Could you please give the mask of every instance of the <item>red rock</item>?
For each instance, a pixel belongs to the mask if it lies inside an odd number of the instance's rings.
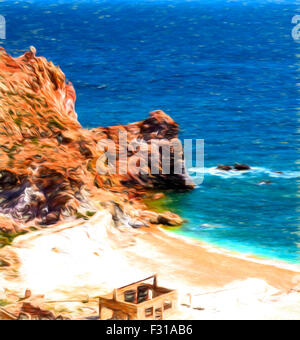
[[[4,226],[0,223],[0,230],[15,230],[14,222],[20,228],[24,223],[50,225],[72,216],[76,217],[80,208],[84,209],[93,200],[103,203],[119,202],[119,209],[129,215],[131,209],[136,217],[135,207],[148,189],[176,189],[185,190],[192,189],[193,185],[185,172],[181,175],[172,174],[166,175],[161,173],[162,165],[159,161],[159,174],[151,175],[148,161],[142,166],[146,174],[134,173],[134,162],[143,163],[144,159],[138,159],[136,150],[121,150],[121,154],[126,154],[125,169],[128,164],[129,171],[124,174],[110,173],[103,175],[97,173],[97,163],[103,152],[97,147],[97,143],[110,139],[116,143],[117,151],[120,147],[119,130],[128,134],[128,144],[137,139],[146,142],[142,145],[149,156],[153,152],[151,142],[154,138],[160,140],[168,146],[178,135],[179,126],[173,119],[160,110],[154,111],[143,121],[124,126],[102,127],[91,130],[82,129],[74,109],[76,96],[72,83],[66,81],[65,76],[61,70],[43,57],[37,57],[35,48],[31,47],[23,56],[14,59],[0,47],[0,209],[0,213],[5,215],[12,222]],[[177,219],[169,216],[168,223],[173,223]],[[174,162],[174,149],[171,154],[171,162]],[[121,160],[117,159],[117,165],[123,164]],[[185,164],[181,161],[183,169]],[[129,210],[126,205],[131,205]]]
[[[161,224],[167,226],[179,226],[183,224],[184,222],[184,221],[181,217],[176,214],[175,214],[168,211],[166,212],[157,214],[157,216],[156,217],[151,219],[151,223],[156,224]]]

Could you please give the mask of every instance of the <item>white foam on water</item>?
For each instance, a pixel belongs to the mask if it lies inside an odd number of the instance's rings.
[[[277,178],[282,178],[289,179],[296,178],[300,177],[300,172],[298,171],[274,171],[267,168],[261,167],[253,167],[249,170],[243,171],[233,170],[225,171],[218,169],[215,167],[211,167],[209,168],[203,168],[205,169],[197,168],[192,168],[188,169],[189,173],[200,173],[206,175],[218,176],[226,179],[227,178],[233,178],[231,177],[241,178],[246,175],[266,175],[270,177]]]
[[[269,175],[270,177],[281,178],[291,179],[292,178],[296,178],[300,177],[300,172],[298,171],[275,171],[262,167],[253,167],[251,170],[252,173],[263,174]]]

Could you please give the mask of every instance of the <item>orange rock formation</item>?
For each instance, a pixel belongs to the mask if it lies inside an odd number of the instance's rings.
[[[181,219],[177,215],[167,214],[164,218],[153,212],[146,211],[140,199],[148,190],[181,189],[185,190],[193,187],[184,171],[183,175],[143,174],[136,174],[131,168],[135,161],[137,150],[120,150],[127,154],[128,172],[122,175],[108,173],[101,176],[97,170],[97,163],[106,150],[97,147],[99,142],[111,139],[119,146],[119,130],[128,134],[128,143],[134,139],[141,139],[146,142],[148,155],[151,154],[151,139],[156,138],[167,144],[178,135],[178,126],[171,118],[161,111],[152,112],[146,120],[126,126],[102,127],[91,130],[83,129],[78,120],[74,109],[76,96],[72,84],[67,82],[62,71],[50,61],[36,55],[35,47],[31,47],[24,55],[14,58],[7,54],[4,49],[0,49],[0,218],[0,230],[16,232],[34,225],[49,225],[71,218],[88,218],[95,213],[99,205],[111,211],[117,224],[125,218],[134,226],[163,222],[172,225],[180,223]],[[184,170],[184,161],[181,166]],[[147,162],[147,171],[150,166]]]

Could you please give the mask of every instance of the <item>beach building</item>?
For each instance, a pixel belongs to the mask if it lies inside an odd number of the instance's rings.
[[[178,291],[158,286],[157,281],[157,276],[155,275],[115,290],[111,294],[99,298],[99,320],[106,320],[110,319],[114,320],[162,320],[168,318],[173,314],[177,307],[178,299]],[[152,283],[148,283],[151,279]]]

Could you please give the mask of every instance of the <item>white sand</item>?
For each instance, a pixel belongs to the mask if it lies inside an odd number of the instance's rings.
[[[279,288],[291,281],[296,285],[299,274],[263,264],[256,264],[246,260],[230,258],[221,254],[213,254],[204,248],[198,247],[162,233],[157,234],[151,230],[136,231],[127,227],[115,229],[112,225],[111,216],[105,212],[100,212],[87,222],[77,222],[28,234],[18,238],[10,249],[17,255],[20,261],[19,274],[15,280],[8,280],[4,272],[0,272],[0,287],[5,288],[18,291],[21,295],[28,287],[34,294],[44,294],[46,300],[80,300],[87,296],[94,297],[110,292],[115,288],[131,283],[155,273],[159,273],[159,283],[167,287],[179,289],[181,306],[174,318],[183,319],[300,319],[300,294]],[[241,260],[251,271],[251,276],[245,277],[244,273],[227,267],[227,262],[239,268],[240,264]],[[204,261],[213,261],[208,263],[212,270],[206,278],[203,274],[208,264]],[[81,318],[89,315],[89,305],[83,307]],[[95,303],[91,309],[93,316],[97,313]],[[270,285],[273,281],[278,287]],[[267,273],[265,278],[261,271]],[[281,277],[286,274],[287,280]]]

